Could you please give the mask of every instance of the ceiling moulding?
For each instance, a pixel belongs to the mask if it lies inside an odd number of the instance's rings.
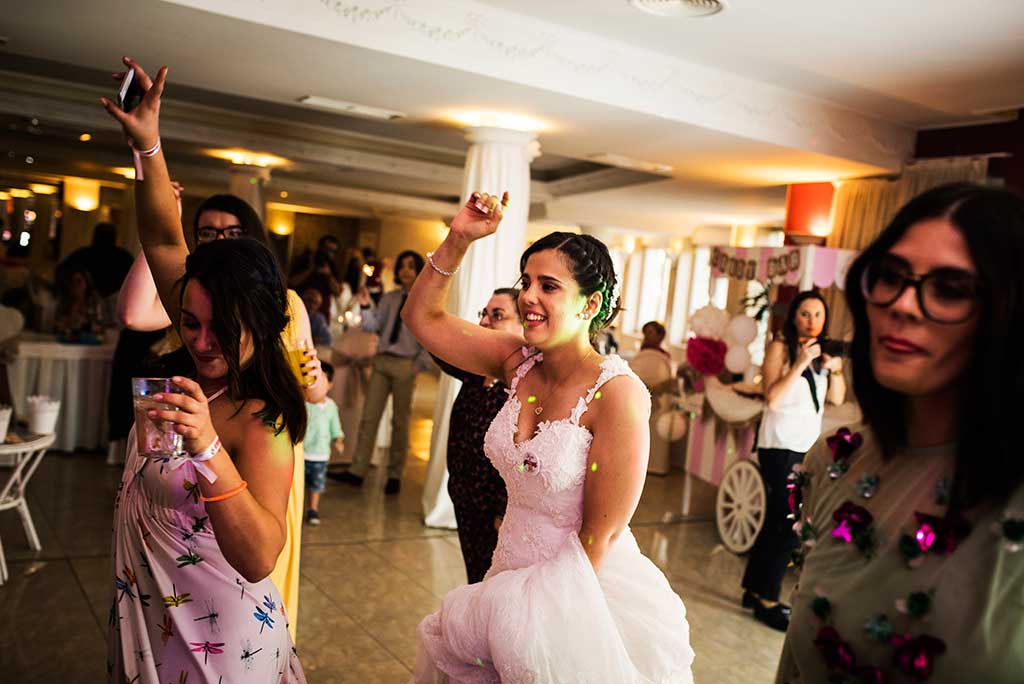
[[[850,159],[896,171],[913,148],[913,130],[845,109],[806,95],[536,19],[468,1],[442,0],[305,0],[163,0],[170,3],[285,30],[487,76],[765,142]]]

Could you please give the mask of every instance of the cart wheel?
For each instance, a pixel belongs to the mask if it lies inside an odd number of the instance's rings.
[[[749,551],[764,523],[766,503],[766,495],[764,485],[758,466],[751,461],[744,459],[736,462],[726,471],[718,491],[716,503],[716,522],[719,534],[724,545],[731,552],[741,554]]]

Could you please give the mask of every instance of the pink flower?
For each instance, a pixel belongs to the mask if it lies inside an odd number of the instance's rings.
[[[839,461],[847,459],[858,448],[862,445],[863,439],[860,433],[853,433],[848,428],[842,427],[835,434],[827,438],[826,442],[832,453],[834,461]]]
[[[828,669],[833,672],[849,672],[853,669],[856,659],[854,652],[850,644],[844,641],[834,627],[826,625],[819,629],[814,643],[824,658]]]
[[[890,638],[890,642],[893,647],[893,661],[899,670],[915,681],[921,682],[927,680],[933,672],[935,658],[945,652],[947,646],[940,639],[927,635],[921,635],[913,638],[908,635],[894,635]]]
[[[869,529],[873,521],[873,516],[868,510],[855,504],[851,501],[846,501],[833,514],[833,518],[837,524],[836,528],[832,531],[832,536],[848,543]]]
[[[688,363],[702,375],[718,375],[725,368],[725,357],[727,350],[727,346],[723,341],[704,337],[694,337],[687,342],[686,355]]]

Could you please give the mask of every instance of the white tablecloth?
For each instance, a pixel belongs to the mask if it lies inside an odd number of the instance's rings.
[[[115,344],[91,345],[59,344],[54,337],[35,333],[23,333],[16,341],[17,349],[14,361],[7,366],[15,408],[19,418],[25,418],[26,396],[44,394],[61,401],[54,449],[71,452],[77,448],[92,449],[105,448],[107,441],[107,401]]]

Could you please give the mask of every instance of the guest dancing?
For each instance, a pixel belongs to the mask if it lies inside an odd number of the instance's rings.
[[[303,519],[304,479],[304,460],[302,444],[298,442],[286,517],[287,527],[286,542],[271,577],[281,593],[291,621],[287,627],[295,640],[298,613],[301,535]],[[231,244],[244,236],[268,246],[266,229],[256,212],[243,200],[233,195],[221,194],[206,198],[199,206],[193,222],[193,236],[195,244],[199,245],[214,241],[226,240]],[[161,300],[144,250],[137,257],[119,295],[118,310],[123,322],[134,330],[162,330],[172,323]],[[318,403],[327,395],[327,381],[320,370],[320,362],[312,342],[310,321],[301,298],[292,290],[287,290],[287,324],[282,334],[282,341],[286,350],[299,348],[300,341],[306,341],[309,358],[302,370],[308,386],[303,387],[305,402]],[[161,258],[179,260],[175,263],[167,262],[166,268],[182,271],[185,252],[159,251]],[[174,222],[174,236],[165,236],[169,240],[185,244],[180,219]],[[182,343],[172,328],[169,346],[173,349]],[[167,190],[180,198],[181,187],[169,181]],[[140,224],[140,233],[154,228]],[[137,65],[126,59],[129,69]]]
[[[1024,469],[1016,428],[1024,379],[1020,342],[1024,335],[1024,199],[1005,190],[964,183],[937,187],[912,200],[850,267],[845,294],[856,325],[851,354],[854,384],[866,421],[822,440],[811,450],[794,484],[802,498],[800,531],[808,546],[777,678],[780,683],[839,681],[878,682],[1019,682],[1024,671],[1024,622],[1021,618],[1024,585]]]
[[[466,372],[503,379],[509,384],[509,398],[485,434],[484,451],[506,481],[508,504],[490,569],[482,582],[457,588],[444,598],[442,609],[420,622],[415,682],[691,682],[691,651],[684,606],[661,572],[641,553],[628,526],[643,490],[649,447],[650,394],[619,356],[603,358],[593,349],[592,339],[618,312],[618,286],[606,245],[589,236],[556,232],[534,243],[521,257],[522,289],[518,306],[525,322],[525,341],[510,332],[482,329],[444,311],[452,277],[472,243],[496,231],[503,212],[496,197],[474,194],[452,222],[451,230],[414,285],[402,318],[430,352]]]
[[[142,161],[145,179],[137,184],[140,235],[164,307],[179,330],[187,354],[178,351],[174,382],[184,394],[157,394],[152,398],[178,410],[148,410],[148,420],[172,422],[189,455],[150,461],[139,455],[136,439],[130,439],[124,474],[115,504],[113,547],[116,595],[110,613],[108,681],[157,684],[171,680],[196,682],[240,681],[254,674],[265,681],[300,682],[306,681],[284,624],[288,619],[277,589],[268,577],[286,540],[285,521],[294,456],[293,445],[301,440],[307,419],[302,394],[286,359],[280,336],[287,322],[285,284],[270,249],[251,240],[207,243],[188,256],[163,158],[159,150]],[[125,61],[148,91],[139,106],[127,115],[105,98],[103,103],[138,148],[159,148],[158,109],[167,69],[161,69],[154,84],[138,65]]]
[[[464,372],[434,357],[443,371],[463,382],[451,409],[447,447],[448,491],[453,504],[461,550],[466,568],[467,579],[470,584],[481,581],[489,568],[498,538],[498,529],[506,510],[507,494],[503,480],[484,452],[484,437],[491,423],[508,398],[508,387],[500,380]],[[513,288],[502,288],[495,291],[480,314],[480,327],[503,331],[522,337],[523,328],[517,307],[518,291]]]
[[[798,294],[789,305],[783,327],[782,338],[773,340],[766,352],[763,368],[763,384],[766,404],[758,434],[758,461],[766,488],[767,498],[764,523],[750,552],[742,582],[744,608],[752,608],[755,619],[779,631],[787,631],[791,608],[779,601],[781,588],[792,553],[800,544],[793,530],[787,498],[787,479],[795,466],[803,462],[804,455],[820,436],[825,403],[843,404],[846,390],[841,358],[822,354],[820,339],[828,330],[828,308],[822,296],[816,291],[806,291]]]

